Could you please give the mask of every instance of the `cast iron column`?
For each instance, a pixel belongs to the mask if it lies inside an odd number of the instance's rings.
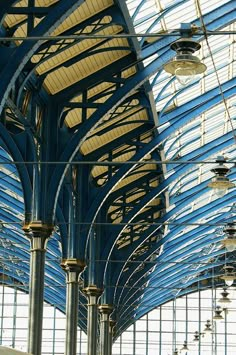
[[[110,355],[110,351],[109,332],[109,324],[110,322],[109,317],[113,309],[112,305],[106,304],[102,304],[104,305],[100,305],[99,308],[101,314],[100,325],[100,355]]]
[[[77,341],[78,312],[78,300],[79,286],[78,282],[80,273],[84,270],[84,265],[79,259],[67,259],[63,261],[63,267],[66,271],[67,279],[67,283],[66,306],[66,328],[65,351],[65,355],[76,355]]]
[[[31,244],[30,265],[29,295],[28,339],[28,352],[33,355],[41,355],[42,333],[43,312],[44,292],[44,279],[45,257],[46,247],[47,241],[53,231],[53,227],[48,225],[43,224],[41,221],[35,221],[23,228],[30,239]]]
[[[110,319],[109,322],[109,329],[108,344],[108,354],[111,355],[112,355],[112,349],[113,341],[114,329],[116,322],[114,320]]]
[[[102,292],[102,290],[98,288],[94,285],[91,285],[84,289],[84,292],[87,296],[88,302],[87,307],[88,305],[87,316],[87,355],[96,355],[97,353],[97,336],[98,328],[97,315],[98,307],[97,303],[98,299]]]

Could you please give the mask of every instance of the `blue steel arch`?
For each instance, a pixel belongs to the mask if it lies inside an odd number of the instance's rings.
[[[95,129],[101,119],[117,106],[122,101],[126,98],[127,94],[131,93],[157,71],[161,69],[162,65],[171,58],[173,54],[168,52],[164,56],[159,58],[155,60],[145,68],[137,74],[137,78],[135,77],[130,79],[128,83],[118,90],[120,91],[111,97],[108,101],[106,107],[103,107],[94,114],[94,118],[91,117],[89,121],[82,127],[82,130],[78,131],[72,138],[65,149],[61,157],[61,161],[66,161],[70,162],[74,157],[78,150],[80,146],[85,140],[89,132],[92,128]],[[66,166],[61,165],[56,168],[52,178],[53,183],[51,183],[50,188],[51,193],[56,199],[52,198],[52,202],[57,200],[58,191],[55,191],[56,187],[61,185],[65,172]],[[233,14],[229,15],[229,10],[233,10],[231,9],[228,3],[226,7],[222,7],[223,13],[222,12],[223,18],[225,12],[229,22],[233,22]],[[217,20],[216,13],[212,11],[212,13],[208,20],[211,21],[211,26],[219,26]],[[156,49],[153,43],[153,54]],[[120,176],[125,176],[125,174],[121,172]],[[48,208],[54,210],[55,208],[51,206]],[[99,209],[97,207],[93,210],[97,211]],[[147,55],[144,51],[144,57]],[[110,190],[110,187],[107,189]],[[96,211],[95,214],[96,217]]]
[[[178,227],[176,227],[174,231],[172,231],[168,234],[161,240],[158,242],[155,248],[157,249],[158,247],[159,246],[165,242],[167,242],[173,236],[178,235],[178,232],[182,231],[182,227],[180,226]],[[196,212],[191,214],[191,222],[193,223],[199,219],[198,215],[200,212],[200,211],[196,211]],[[214,203],[211,203],[212,207],[211,206],[207,206],[210,208],[207,208],[208,212],[209,213],[217,208],[218,201],[214,201]],[[232,202],[232,197],[235,195],[232,193],[231,192],[230,196],[226,196],[228,197],[222,204],[222,208],[225,204],[226,207],[231,200]],[[206,207],[202,207],[201,209],[201,215],[205,215],[205,211]],[[180,221],[177,222],[183,223],[187,218],[188,217],[185,217]],[[189,232],[189,240],[191,240],[192,236],[191,232],[190,234]],[[224,250],[223,249],[218,253],[223,254],[224,254]],[[208,244],[209,244],[209,240],[205,243]],[[143,280],[144,283],[147,281]],[[214,221],[213,219],[212,223]],[[159,258],[162,259],[162,257]]]
[[[161,255],[156,260],[157,263],[163,259],[167,261],[172,258],[171,256],[171,252],[172,251],[168,250],[168,244],[170,244],[170,245],[169,249],[170,249],[175,252],[176,251],[176,247],[179,246],[183,245],[194,238],[196,234],[201,233],[204,231],[206,235],[210,233],[214,227],[206,227],[200,226],[195,233],[193,231],[183,234],[183,236],[179,236],[176,242],[177,245],[173,245],[173,248],[171,245],[171,242],[168,242],[173,237],[178,236],[178,233],[182,232],[182,227],[175,227],[179,229],[178,230],[172,231],[163,238],[163,240],[160,240],[154,248],[149,253],[153,253],[164,243],[168,241],[167,247]],[[129,273],[128,271],[128,276],[122,280],[121,281],[119,286],[125,286],[124,285],[135,272],[139,265],[135,265],[131,267]],[[217,217],[219,218],[214,218],[213,222],[217,223],[222,222],[222,217]],[[123,288],[122,292],[120,287],[119,288],[119,294],[120,292],[119,299],[124,291],[128,291]],[[145,255],[143,259],[143,263],[147,258],[148,260],[148,255]],[[205,243],[205,245],[209,244],[209,237]],[[227,213],[229,214],[225,214],[226,219],[228,217],[227,216],[231,214],[231,212]],[[149,263],[149,268],[151,268],[153,263]],[[162,270],[159,266],[158,273]],[[221,240],[222,238],[222,237],[218,239],[216,240]],[[212,241],[212,239],[210,239],[210,244]],[[168,256],[170,252],[170,259]],[[219,252],[222,254],[223,251]],[[145,280],[142,281],[145,283]]]
[[[14,61],[9,62],[6,66],[1,74],[1,78],[2,84],[0,92],[0,112],[2,112],[7,96],[15,81],[20,74],[30,57],[37,49],[40,45],[40,42],[34,43],[30,41],[24,41],[14,54]],[[49,15],[31,32],[31,36],[41,36],[46,35],[52,33],[57,24],[64,19],[76,9],[84,0],[73,0],[69,3],[64,1],[59,3],[59,5],[51,11]]]
[[[48,207],[52,221],[56,215],[56,222],[60,227],[60,236],[55,235],[49,243],[49,257],[46,269],[46,281],[49,286],[44,297],[50,302],[60,302],[65,296],[64,289],[57,293],[57,285],[63,284],[64,278],[58,260],[53,265],[53,258],[60,259],[61,255],[58,244],[60,238],[63,245],[63,256],[77,248],[81,248],[81,255],[88,252],[88,246],[90,235],[90,227],[84,227],[84,240],[77,238],[68,249],[68,224],[77,220],[70,219],[67,210],[69,198],[64,196],[62,187],[66,189],[67,179],[72,180],[67,168],[75,158],[78,163],[79,169],[83,170],[83,163],[89,158],[92,166],[96,167],[92,159],[99,158],[101,163],[106,153],[127,145],[126,151],[132,155],[133,165],[126,164],[116,167],[104,187],[91,188],[90,207],[84,221],[93,228],[101,209],[107,212],[118,197],[129,193],[135,199],[134,182],[118,189],[119,183],[137,174],[139,162],[148,155],[161,161],[159,149],[165,149],[165,145],[173,134],[186,124],[222,101],[219,88],[215,87],[196,98],[170,112],[164,112],[173,99],[178,99],[182,91],[174,93],[168,98],[164,90],[175,80],[172,79],[160,90],[155,98],[151,98],[148,80],[153,75],[152,85],[158,85],[164,63],[173,57],[173,53],[168,47],[174,38],[165,37],[151,44],[129,39],[129,48],[132,55],[119,61],[125,67],[130,68],[135,65],[136,74],[120,81],[116,92],[109,91],[112,96],[104,103],[96,106],[96,99],[86,105],[85,101],[81,103],[82,109],[91,107],[95,112],[86,121],[70,130],[65,123],[65,116],[56,115],[57,122],[61,122],[60,131],[59,163],[53,171],[48,189],[50,193]],[[138,206],[133,203],[132,208],[122,202],[118,207],[119,212],[126,208],[122,216],[123,226],[108,226],[103,243],[104,251],[100,253],[100,258],[105,259],[107,264],[113,259],[118,260],[123,256],[125,260],[119,263],[111,279],[115,289],[107,290],[108,296],[118,306],[116,313],[118,317],[118,333],[149,309],[173,297],[169,292],[152,302],[150,291],[144,292],[143,288],[148,282],[156,287],[169,281],[174,288],[180,278],[194,277],[185,284],[186,288],[199,278],[196,274],[196,270],[189,270],[172,267],[167,280],[163,279],[164,272],[162,268],[157,268],[149,275],[152,265],[149,259],[162,247],[162,253],[156,260],[171,262],[185,258],[190,262],[195,262],[194,251],[207,246],[214,240],[219,246],[220,237],[214,238],[211,233],[213,228],[198,228],[181,236],[181,227],[171,227],[168,233],[162,238],[162,226],[152,225],[146,230],[140,230],[140,237],[122,250],[115,249],[115,242],[131,221],[139,222],[146,218],[150,221],[154,212],[161,212],[155,220],[160,223],[171,222],[175,216],[178,222],[183,224],[205,218],[212,222],[222,222],[231,216],[231,210],[223,211],[220,218],[218,214],[221,209],[232,206],[234,196],[234,192],[227,193],[224,201],[217,200],[197,209],[188,216],[184,215],[189,204],[204,195],[204,187],[209,178],[197,186],[191,187],[180,193],[175,182],[186,174],[192,168],[184,165],[184,160],[207,159],[224,150],[230,153],[234,142],[231,131],[183,156],[183,161],[178,160],[175,165],[167,166],[167,172],[173,174],[168,178],[164,178],[161,168],[158,168],[157,187],[143,186],[144,177],[137,179],[137,188],[144,194]],[[104,119],[108,118],[137,90],[145,92],[142,107],[148,110],[148,122],[131,134],[99,147],[97,151],[85,154],[81,148],[96,130]],[[1,103],[3,107],[14,84],[19,78],[18,99],[17,104],[20,111],[24,87],[33,92],[32,83],[41,85],[44,76],[31,78],[32,71],[25,80],[21,76],[23,68],[30,70],[27,64],[31,56],[40,50],[40,42],[24,42],[15,49],[16,59],[5,66],[6,71],[1,73],[3,84],[0,90]],[[13,216],[12,210],[22,215],[24,211],[31,212],[31,192],[27,192],[24,204],[11,196],[4,195],[4,187],[22,198],[22,189],[18,180],[1,172],[2,178],[0,196],[1,209],[0,216],[7,223],[21,222],[21,216]],[[51,33],[61,19],[78,7],[83,1],[60,1],[30,34],[39,35]],[[23,163],[18,172],[25,192],[32,183],[30,174],[22,156],[21,145],[18,140],[14,141],[3,124],[1,135],[5,146],[15,161]],[[234,1],[229,2],[203,17],[209,30],[219,29],[235,21],[236,11],[232,8]],[[103,14],[114,14],[113,23],[120,21],[126,30],[133,31],[133,25],[126,10],[121,17],[122,2],[118,1]],[[49,105],[58,105],[58,99],[64,99],[66,103],[75,96],[73,84],[68,89],[50,97],[45,94]],[[168,192],[171,211],[165,212],[165,200],[163,196],[161,204],[151,210],[140,212],[163,191]],[[221,84],[225,100],[232,100],[235,95],[235,78]],[[219,258],[216,265],[220,266],[223,262],[220,257],[224,250],[214,250],[205,256],[203,252],[197,260],[202,263],[212,257]],[[8,249],[6,254],[21,258],[27,256],[25,243],[21,251]],[[156,98],[157,105],[160,99],[168,99],[167,104],[162,107],[158,120],[153,103]],[[13,243],[19,243],[24,233],[12,229],[9,238]],[[146,67],[142,66],[142,59],[148,58],[157,52],[159,56]],[[156,21],[165,16],[184,1],[175,1]],[[152,131],[149,143],[143,143],[138,137],[148,132]],[[177,137],[169,148],[164,154],[171,154],[174,144],[185,138],[184,134]],[[132,264],[132,256],[136,262],[150,262],[142,270]],[[125,289],[129,281],[140,287],[140,292]],[[82,308],[79,312],[86,318],[86,299],[82,296]],[[15,272],[16,268],[8,259],[5,266],[10,268],[9,277]],[[198,230],[203,232],[202,238],[196,239],[192,245],[187,243],[196,236]],[[1,2],[4,6],[0,9],[7,13],[12,3]],[[204,272],[211,268],[211,263],[200,267],[198,271]],[[106,78],[99,77],[100,73],[89,78],[95,82]],[[140,304],[139,310],[133,310],[131,305],[139,300]],[[124,151],[114,153],[113,158],[123,157]],[[19,115],[19,122],[24,125],[30,123]],[[153,171],[147,173],[147,180],[152,181]],[[229,176],[234,182],[236,174],[232,171]],[[42,92],[36,90],[35,94],[41,100]],[[134,17],[141,8],[144,2],[140,2]],[[181,152],[181,148],[186,148],[187,140],[175,155]],[[128,141],[137,138],[137,145]],[[105,267],[101,266],[98,271],[101,275]],[[128,47],[121,46],[113,49],[121,50]],[[97,100],[106,96],[98,93]],[[80,323],[85,330],[85,322],[81,319]],[[23,268],[27,276],[28,269],[25,264]],[[76,108],[76,103],[71,102],[71,108]],[[200,36],[195,35],[200,42],[204,39]],[[95,19],[85,20],[88,25]],[[144,308],[145,299],[148,303],[148,308]],[[79,56],[67,63],[79,60]],[[117,127],[123,127],[123,123],[117,123]],[[193,143],[197,141],[197,137],[189,141]],[[25,276],[19,276],[19,280],[25,280]],[[72,186],[69,194],[75,193]],[[151,243],[151,236],[157,238]],[[191,127],[186,134],[193,132]],[[140,248],[149,246],[141,252]],[[128,264],[129,270],[123,271]],[[154,21],[149,29],[156,25]],[[65,109],[62,102],[60,109]],[[113,68],[119,71],[114,63]],[[134,121],[126,127],[138,122]],[[136,148],[138,153],[133,154]],[[86,195],[81,193],[83,199]],[[141,149],[137,148],[140,143]]]
[[[182,126],[187,122],[191,120],[195,117],[209,108],[209,105],[214,105],[222,100],[219,97],[219,89],[217,88],[212,91],[215,97],[215,100],[211,98],[207,104],[201,106],[195,110],[189,109],[189,113],[183,114],[185,107],[180,108],[181,112],[180,116],[179,125],[173,124],[154,138],[151,143],[150,143],[133,157],[133,161],[140,161],[146,154],[150,153],[160,145],[163,141],[169,137],[169,135]],[[124,178],[129,172],[134,169],[136,165],[135,164],[132,166],[127,166],[121,167],[116,175],[113,180],[108,183],[95,201],[94,206],[91,207],[91,213],[89,210],[88,216],[89,220],[95,213],[99,208],[99,200],[102,201],[106,198],[111,191],[116,185],[120,179]],[[234,83],[233,79],[232,82],[228,84],[228,83],[225,84],[227,88],[230,87],[229,91],[224,92],[225,98],[231,97],[235,94]],[[207,92],[206,96],[211,96]],[[196,99],[200,102],[200,98]],[[193,107],[197,104],[193,103]],[[211,143],[214,144],[214,142]]]
[[[168,185],[169,184],[190,169],[190,167],[185,165],[186,166],[181,166],[177,168],[175,173],[174,173],[166,180],[162,183],[160,183],[158,187],[154,190],[149,193],[145,198],[143,198],[141,203],[137,206],[135,210],[131,212],[130,216],[128,215],[127,214],[126,220],[123,221],[124,224],[127,220],[127,224],[130,223],[144,206],[151,202],[152,199],[156,198],[156,196],[162,193],[162,191],[166,189]],[[119,235],[125,227],[121,226],[122,227],[117,228],[116,232],[113,237],[113,239],[111,236],[111,242],[109,239],[109,244],[107,243],[106,247],[103,252],[103,259],[109,258],[108,253],[111,253],[112,249],[112,247],[114,244],[114,239],[117,239],[117,235]],[[169,219],[175,212],[175,208],[168,213],[166,213],[164,219],[165,221]],[[192,203],[190,202],[199,196],[195,194],[192,198],[187,200],[183,202],[183,206],[187,204]],[[204,154],[204,158],[212,154],[212,152],[208,150],[208,152]],[[200,189],[199,194],[200,195],[202,195],[205,191]],[[176,207],[176,211],[177,210],[182,207],[181,204]],[[230,141],[230,145],[233,144],[233,138],[231,137]],[[216,148],[214,146],[213,153],[214,152]],[[219,149],[219,145],[217,145],[217,149]],[[215,146],[215,141],[214,144]],[[200,157],[201,159],[201,154]]]

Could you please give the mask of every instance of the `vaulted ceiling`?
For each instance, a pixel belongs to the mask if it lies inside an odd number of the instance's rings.
[[[5,283],[14,283],[27,292],[29,280],[29,242],[21,228],[25,220],[39,219],[55,225],[55,230],[48,243],[45,285],[45,300],[65,311],[65,276],[60,264],[69,254],[88,262],[91,233],[95,231],[98,247],[95,254],[96,283],[105,289],[107,301],[114,305],[117,322],[117,336],[133,322],[155,307],[193,289],[197,282],[211,278],[213,267],[218,272],[225,261],[225,250],[220,243],[224,224],[235,219],[235,188],[230,189],[224,197],[217,197],[207,186],[213,174],[211,170],[218,155],[224,155],[231,170],[228,176],[233,183],[236,179],[235,160],[236,78],[236,23],[236,1],[192,0],[128,0],[72,1],[62,0],[0,0],[1,30],[0,63],[0,106],[1,110],[0,137],[1,141],[0,156],[0,272]],[[174,57],[175,52],[169,48],[171,43],[181,37],[180,23],[189,23],[194,29],[192,38],[202,44],[198,56],[207,67],[207,71],[184,87],[163,70],[163,65]],[[86,330],[86,297],[81,293],[79,325]],[[74,220],[76,240],[74,244],[69,241],[71,218],[68,210],[73,207],[77,204]],[[81,276],[81,286],[88,281],[88,268]],[[39,189],[35,189],[35,175],[40,179]],[[226,256],[233,262],[234,257],[232,253]]]

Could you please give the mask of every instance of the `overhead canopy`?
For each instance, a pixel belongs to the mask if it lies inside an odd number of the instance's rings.
[[[1,2],[2,27],[0,92],[1,122],[0,218],[2,222],[0,248],[2,281],[9,284],[13,281],[27,292],[29,273],[29,243],[21,228],[25,215],[32,219],[32,189],[34,178],[33,161],[45,172],[41,186],[44,210],[38,213],[39,218],[55,223],[56,229],[48,244],[45,286],[45,300],[65,311],[64,273],[59,263],[75,250],[68,242],[68,194],[79,197],[82,209],[78,221],[76,255],[87,262],[89,258],[89,237],[94,227],[101,244],[96,256],[96,282],[105,288],[107,300],[114,305],[117,322],[117,336],[133,322],[155,307],[181,294],[191,291],[196,282],[212,278],[212,267],[219,273],[225,261],[225,251],[220,242],[223,238],[222,225],[235,219],[235,189],[230,189],[223,198],[215,196],[207,186],[213,174],[211,170],[218,155],[224,155],[231,171],[227,177],[235,183],[235,121],[236,117],[235,76],[235,26],[236,10],[234,1],[155,0],[99,1],[36,0],[33,7],[25,0]],[[174,57],[175,52],[169,48],[171,43],[181,37],[180,23],[194,25],[193,39],[202,44],[198,56],[207,67],[207,71],[184,88],[163,69],[163,65]],[[86,300],[81,292],[80,327],[86,328]],[[77,174],[81,175],[83,189],[75,188]],[[81,285],[88,281],[87,268],[81,278]],[[77,168],[69,169],[65,162],[73,163]],[[226,256],[233,260],[233,253]]]

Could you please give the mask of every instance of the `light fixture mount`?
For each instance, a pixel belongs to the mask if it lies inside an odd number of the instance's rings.
[[[225,226],[224,231],[229,237],[236,237],[236,224],[235,222],[231,222],[229,223]]]
[[[189,38],[180,38],[171,44],[170,47],[171,49],[176,51],[178,55],[179,54],[189,54],[193,53],[197,51],[201,48],[201,45],[197,42]]]

